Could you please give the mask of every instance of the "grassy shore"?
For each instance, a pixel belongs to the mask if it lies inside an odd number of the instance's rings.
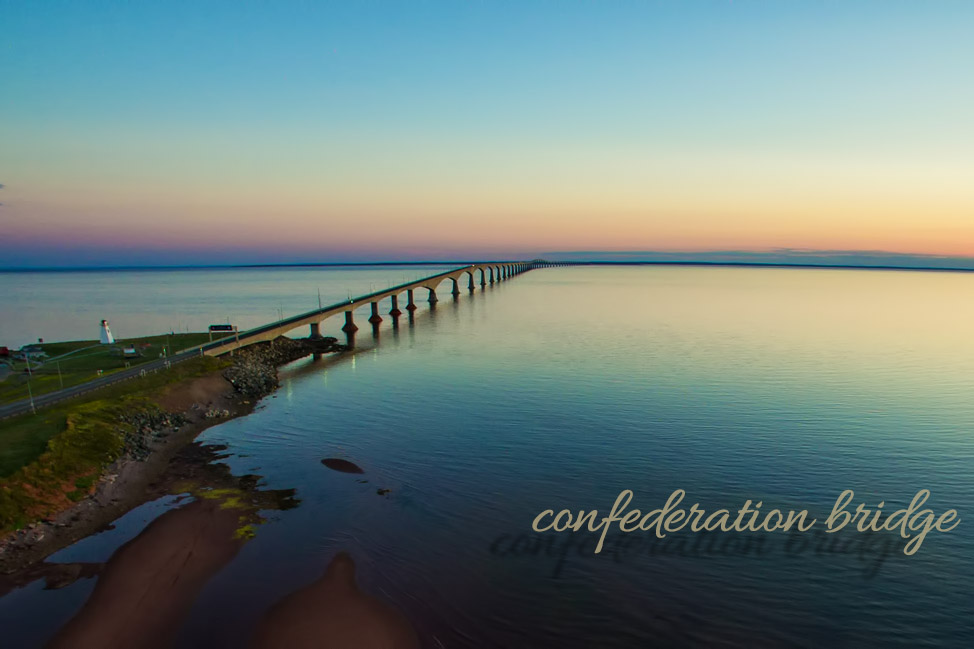
[[[6,420],[0,426],[0,534],[13,530],[62,510],[90,493],[104,468],[123,454],[127,434],[137,433],[136,426],[123,419],[135,412],[160,412],[158,401],[173,385],[210,374],[228,366],[229,360],[201,357],[174,366],[170,369],[99,390],[70,401],[30,414]]]
[[[164,353],[170,355],[181,350],[208,342],[210,338],[209,333],[179,333],[119,340],[113,345],[102,345],[95,340],[43,343],[38,345],[47,356],[43,359],[30,361],[31,374],[26,373],[27,362],[8,360],[11,369],[5,380],[0,380],[0,404],[27,398],[31,392],[35,396],[80,384],[99,376],[144,363],[160,358]],[[130,344],[134,347],[140,355],[133,357],[124,357],[121,350]]]

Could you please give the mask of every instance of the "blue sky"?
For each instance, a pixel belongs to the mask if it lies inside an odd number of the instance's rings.
[[[111,257],[111,250],[152,250],[154,257],[180,262],[214,255],[249,255],[266,245],[277,261],[293,258],[478,256],[592,248],[677,250],[794,248],[873,249],[940,254],[974,254],[957,241],[974,233],[970,222],[974,89],[968,80],[974,59],[974,4],[967,2],[736,2],[414,2],[0,3],[0,224],[32,262]],[[474,238],[453,225],[489,220],[500,227]],[[323,243],[309,249],[308,232]]]

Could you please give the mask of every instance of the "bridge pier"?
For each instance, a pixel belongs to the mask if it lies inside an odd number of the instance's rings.
[[[332,315],[345,314],[345,321],[341,331],[350,335],[359,330],[354,320],[354,310],[368,302],[372,310],[367,319],[373,325],[377,325],[384,320],[379,314],[379,305],[387,296],[392,301],[388,317],[397,318],[408,313],[410,317],[409,324],[413,322],[414,312],[418,310],[415,289],[425,289],[429,292],[428,299],[431,315],[438,302],[437,289],[445,279],[450,279],[454,304],[459,300],[464,273],[470,275],[462,286],[474,294],[479,283],[482,290],[530,270],[575,264],[554,263],[541,260],[536,262],[490,262],[467,265],[403,284],[385,291],[375,291],[357,300],[350,299],[328,307],[320,307],[307,313],[287,319],[281,317],[277,323],[234,335],[237,340],[217,341],[198,346],[198,351],[204,355],[218,356],[277,335],[282,335],[305,326],[309,327],[309,339],[323,338],[323,322]],[[400,306],[398,297],[407,292],[408,302],[405,306]],[[4,413],[4,408],[0,407],[0,413]],[[398,323],[392,322],[393,329]]]
[[[382,319],[378,312],[378,302],[371,302],[371,315],[368,321],[374,325],[382,322]]]
[[[353,312],[349,310],[345,312],[345,324],[342,328],[342,331],[349,333],[353,333],[359,329],[354,323],[353,316]]]

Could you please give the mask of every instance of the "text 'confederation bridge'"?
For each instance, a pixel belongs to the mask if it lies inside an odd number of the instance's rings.
[[[534,268],[563,265],[571,265],[535,260],[530,262],[496,262],[476,263],[356,298],[261,326],[182,351],[163,359],[155,360],[97,378],[82,384],[0,406],[0,419],[32,411],[39,407],[50,405],[111,384],[141,376],[202,355],[219,356],[258,343],[273,340],[303,326],[309,326],[309,338],[321,338],[321,324],[331,317],[344,314],[343,330],[351,339],[358,328],[354,321],[354,311],[366,305],[371,305],[370,323],[376,328],[381,321],[380,304],[389,299],[391,307],[388,314],[394,318],[401,316],[399,298],[405,294],[407,303],[402,307],[411,312],[417,309],[415,292],[426,290],[426,294],[420,293],[419,298],[429,302],[431,307],[438,301],[436,290],[449,279],[452,297],[457,298],[461,293],[461,284],[473,293],[479,283],[481,288],[509,279]]]

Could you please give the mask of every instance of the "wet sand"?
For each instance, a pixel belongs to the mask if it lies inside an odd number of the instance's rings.
[[[109,560],[90,597],[80,611],[58,633],[48,646],[57,649],[100,649],[136,647],[151,649],[170,646],[181,621],[206,583],[235,557],[245,541],[236,536],[241,512],[236,508],[229,508],[219,501],[199,500],[167,513],[154,520],[139,536],[119,549]]]
[[[321,648],[348,649],[411,649],[420,647],[415,630],[406,617],[392,606],[361,591],[356,584],[354,562],[348,554],[341,552],[330,563],[321,578],[281,600],[267,612],[258,627],[252,645],[252,649],[317,649]]]
[[[119,548],[107,562],[90,597],[76,615],[59,630],[47,647],[51,649],[162,649],[171,645],[193,603],[209,580],[231,562],[246,541],[238,532],[242,521],[255,517],[258,505],[233,498],[210,499],[203,498],[170,511],[153,521],[136,538]],[[296,649],[329,647],[339,649],[414,649],[420,646],[414,629],[405,616],[392,606],[359,590],[356,582],[354,561],[343,551],[334,557],[320,578],[280,600],[267,611],[258,625],[251,644],[254,649]]]

